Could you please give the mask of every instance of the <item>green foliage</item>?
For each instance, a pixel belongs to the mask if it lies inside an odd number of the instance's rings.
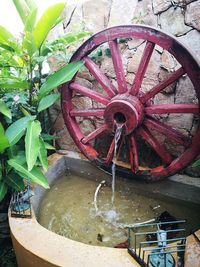
[[[50,93],[54,88],[59,86],[59,85],[72,79],[72,78],[77,71],[83,66],[83,62],[81,61],[77,62],[74,62],[70,63],[62,68],[60,70],[48,77],[46,81],[44,82],[39,91],[39,97],[40,99]]]
[[[11,113],[9,109],[5,103],[1,98],[0,100],[0,113],[4,114],[6,116],[10,119],[11,119]]]
[[[200,165],[200,159],[196,160],[192,165],[192,167],[199,167]]]
[[[60,98],[60,94],[56,93],[48,95],[44,97],[43,97],[39,103],[38,108],[38,112],[40,112],[46,109],[53,104]]]
[[[67,64],[68,52],[72,44],[91,33],[86,32],[70,33],[51,41],[47,41],[47,37],[51,29],[63,20],[61,16],[65,5],[62,1],[47,8],[37,21],[37,16],[38,8],[33,0],[13,0],[13,3],[24,25],[24,31],[20,39],[15,37],[4,27],[0,25],[0,115],[1,119],[0,128],[0,202],[10,188],[19,191],[24,189],[24,179],[30,179],[33,183],[37,183],[43,187],[48,188],[48,183],[46,178],[40,169],[42,167],[45,172],[48,168],[47,151],[56,149],[49,143],[56,138],[48,133],[43,134],[43,130],[51,127],[45,127],[48,120],[48,114],[47,109],[59,99],[60,95],[52,91],[61,84],[70,80],[83,65],[82,61]],[[57,72],[44,73],[44,65],[48,63],[50,57],[55,56],[61,59]]]
[[[59,3],[47,8],[47,9],[43,14],[37,24],[33,32],[33,33],[37,48],[40,48],[47,36],[50,31],[55,25],[57,20],[60,16],[64,8],[65,4],[63,3]]]
[[[36,162],[40,148],[39,135],[40,137],[41,130],[41,126],[40,122],[35,120],[36,121],[29,121],[27,125],[27,129],[25,139],[25,144],[26,160],[28,167],[28,171],[31,171]]]
[[[17,143],[24,134],[27,127],[28,122],[35,119],[35,116],[25,116],[27,117],[22,117],[22,118],[16,121],[9,126],[6,131],[6,135],[9,141],[10,145],[13,145]]]
[[[2,123],[0,123],[0,141],[1,139],[0,146],[0,153],[4,152],[4,151],[8,146],[9,148],[10,143],[9,145],[9,141],[5,134],[4,129]]]

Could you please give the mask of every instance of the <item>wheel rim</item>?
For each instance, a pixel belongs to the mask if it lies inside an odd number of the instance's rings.
[[[131,172],[152,181],[162,179],[179,171],[189,164],[200,152],[200,141],[199,143],[200,130],[199,123],[193,136],[188,136],[175,129],[156,117],[165,114],[192,114],[199,117],[200,81],[200,70],[199,65],[189,51],[173,37],[166,34],[156,29],[141,25],[133,25],[131,26],[121,26],[110,28],[96,34],[86,41],[76,52],[70,61],[84,60],[86,67],[103,89],[104,93],[99,93],[97,89],[92,90],[78,83],[75,77],[68,83],[62,85],[62,97],[61,101],[64,120],[70,134],[78,147],[85,155],[90,160],[105,167],[111,165],[114,149],[114,141],[113,132],[116,120],[125,125],[123,134],[120,145],[122,145],[125,137]],[[153,53],[156,45],[167,51],[175,58],[180,66],[166,78],[162,80],[150,89],[143,92],[142,85],[143,80]],[[143,39],[146,43],[137,69],[131,87],[126,81],[121,54],[118,42],[119,38],[136,38]],[[193,84],[196,95],[196,103],[155,104],[151,101],[168,86],[179,80],[186,74]],[[99,66],[88,56],[103,43],[108,43],[116,77],[116,87],[111,81],[102,71]],[[158,156],[162,163],[150,168],[141,168],[138,147],[138,138],[144,141]],[[102,124],[86,135],[81,129],[77,117],[85,118],[102,117]],[[172,156],[169,150],[165,147],[165,143],[161,143],[152,130],[172,140],[178,145],[182,147],[183,151],[177,157]],[[73,98],[75,94],[91,99],[102,107],[83,109],[78,109],[74,107]],[[97,148],[91,143],[103,134],[113,136],[109,141],[108,149],[106,153],[106,157],[101,157]],[[126,172],[126,167],[120,168]]]

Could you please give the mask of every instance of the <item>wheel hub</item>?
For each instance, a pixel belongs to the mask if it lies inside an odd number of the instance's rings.
[[[122,94],[113,98],[107,106],[104,113],[104,118],[107,125],[113,130],[117,122],[118,123],[123,123],[125,126],[125,134],[127,135],[131,133],[138,125],[140,125],[143,119],[144,115],[143,106],[137,97],[127,94]]]

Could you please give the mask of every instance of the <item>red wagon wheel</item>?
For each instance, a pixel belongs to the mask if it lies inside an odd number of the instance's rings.
[[[187,49],[175,38],[166,34],[159,30],[142,25],[132,25],[130,26],[118,26],[107,29],[96,34],[87,40],[75,53],[72,57],[71,61],[83,60],[87,69],[98,85],[90,88],[79,83],[78,74],[68,83],[62,85],[62,108],[64,120],[70,134],[78,147],[85,155],[90,160],[105,168],[111,165],[114,151],[114,136],[115,122],[124,123],[124,129],[119,148],[123,153],[118,150],[118,155],[125,153],[129,155],[119,162],[118,170],[141,176],[152,181],[162,179],[177,172],[185,167],[200,153],[199,105],[200,93],[200,68],[198,63]],[[166,51],[178,62],[178,67],[166,77],[148,90],[143,85],[143,81],[146,76],[150,61],[153,54],[156,49]],[[166,88],[186,76],[189,78],[193,85],[196,96],[192,103],[173,103],[169,104],[157,103],[155,100],[158,94],[163,93]],[[130,40],[143,40],[144,49],[134,77],[131,85],[127,83],[119,41],[123,38]],[[99,65],[92,58],[93,52],[103,44],[108,45],[116,76],[114,82],[104,73]],[[172,126],[168,124],[166,118],[175,114],[179,114],[179,118],[186,114],[190,114],[197,119],[197,126],[192,133],[186,134],[176,125]],[[143,145],[152,151],[150,155],[155,155],[158,157],[157,166],[155,165],[144,167],[142,161],[142,156],[144,156]],[[76,96],[88,100],[94,104],[89,108],[78,108],[74,100]],[[80,122],[87,119],[94,121],[94,129],[90,132],[85,132]],[[171,152],[166,142],[172,142],[174,146],[181,147],[178,154]],[[102,152],[102,143],[95,140],[104,140],[104,152]],[[101,122],[102,123],[95,123],[95,119]],[[100,85],[102,90],[100,93],[99,86]],[[160,138],[162,135],[164,139]],[[124,160],[123,164],[120,163]]]

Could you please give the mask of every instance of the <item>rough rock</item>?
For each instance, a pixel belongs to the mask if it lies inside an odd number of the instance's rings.
[[[60,137],[56,140],[56,148],[59,149],[66,150],[70,150],[79,152],[79,150],[75,144],[69,133],[66,128],[65,126],[61,131],[57,132],[56,131],[56,136]]]
[[[176,88],[175,99],[175,103],[194,103],[196,100],[196,93],[194,89],[193,85],[189,78],[186,76],[180,78]]]
[[[157,16],[154,14],[151,2],[148,0],[144,0],[142,1],[138,1],[138,3],[135,10],[136,10],[133,17],[132,22],[136,24],[144,24],[154,26],[156,27],[157,25]]]
[[[101,68],[104,73],[108,75],[107,76],[114,78],[116,77],[116,76],[113,64],[112,59],[111,57],[105,56],[106,57],[102,58],[101,64]]]
[[[145,45],[146,44],[141,44],[143,45],[139,46],[135,52],[134,54],[133,52],[132,58],[128,59],[128,62],[127,71],[131,73],[136,73],[137,70],[140,62],[141,58]]]
[[[107,27],[108,23],[111,5],[111,1],[109,0],[103,0],[101,1],[87,1],[83,3],[83,18],[86,29],[94,33],[95,33],[102,30]]]
[[[169,77],[171,73],[164,68],[161,68],[159,74],[159,80],[160,82],[164,80],[168,77]],[[162,90],[162,94],[163,93],[169,94],[174,93],[176,86],[176,82],[173,83]]]
[[[63,21],[64,29],[65,33],[77,31],[82,31],[84,28],[83,8],[81,4],[75,4],[77,5],[72,5],[66,6],[63,16],[65,17],[64,23]]]
[[[145,78],[143,79],[141,87],[143,92],[146,92],[153,88],[153,87],[159,83],[158,79],[152,78],[154,79],[152,79],[148,77],[147,78],[143,77]]]
[[[84,134],[86,136],[90,133],[95,129],[94,126],[94,124],[92,124],[91,120],[86,119],[84,120],[80,123],[80,126],[81,130]]]
[[[174,95],[172,94],[167,94],[159,93],[155,95],[154,100],[154,104],[174,104]]]
[[[192,28],[184,24],[184,15],[181,8],[177,7],[178,8],[171,7],[165,12],[160,15],[160,20],[161,28],[166,31],[176,36],[181,36],[185,34],[192,29]]]
[[[77,83],[90,89],[91,87],[92,89],[92,83],[86,79],[78,77],[77,76],[76,81]]]
[[[169,71],[173,71],[175,68],[177,64],[176,60],[168,51],[164,50],[161,56],[161,67]]]
[[[179,37],[179,40],[185,44],[185,46],[189,48],[192,53],[193,53],[194,57],[197,57],[200,61],[200,34],[197,30],[193,30],[189,32],[186,35]]]
[[[118,25],[126,24],[130,24],[135,13],[135,9],[137,5],[138,0],[131,0],[133,1],[127,0],[122,0],[124,1],[118,0],[113,0],[112,2],[112,6],[110,11],[110,15],[108,25],[108,27]]]
[[[185,23],[190,26],[198,30],[199,32],[200,30],[200,0],[198,1],[196,1],[191,3],[187,5],[185,16]]]
[[[154,14],[156,14],[156,15],[166,10],[172,5],[170,0],[153,0],[152,2]]]
[[[135,49],[133,50],[137,49],[137,47],[141,45],[144,41],[143,39],[136,38],[134,39],[133,39],[127,42],[127,43],[129,50]]]
[[[73,104],[77,109],[81,109],[92,108],[92,100],[88,97],[83,97],[75,96],[73,99]]]
[[[168,121],[168,125],[174,127],[180,131],[184,134],[188,134],[188,133],[191,129],[193,122],[193,114],[170,114],[167,121]]]

